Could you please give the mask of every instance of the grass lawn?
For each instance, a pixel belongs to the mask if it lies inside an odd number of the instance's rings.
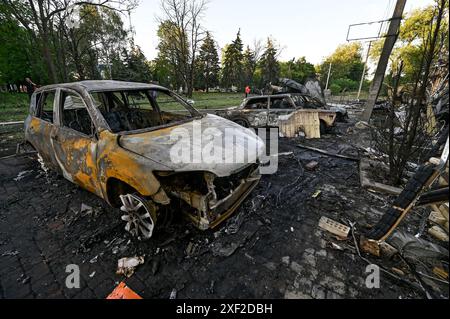
[[[21,121],[25,119],[28,113],[29,109],[29,101],[27,93],[10,93],[0,92],[0,122]]]
[[[28,95],[24,93],[12,93],[0,92],[0,122],[21,121],[25,119],[28,113],[29,107]],[[200,110],[205,109],[214,109],[225,108],[233,106],[237,106],[241,104],[244,97],[243,93],[205,93],[195,92],[192,100],[195,100],[194,107]]]
[[[242,102],[244,98],[244,93],[208,93],[194,92],[192,99],[195,101],[194,106],[195,108],[200,110],[203,109],[216,109],[225,108],[233,106],[239,106]]]

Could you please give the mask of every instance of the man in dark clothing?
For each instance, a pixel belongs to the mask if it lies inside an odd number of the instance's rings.
[[[29,78],[28,77],[25,79],[25,83],[30,100],[31,98],[31,97],[35,90],[37,85]]]

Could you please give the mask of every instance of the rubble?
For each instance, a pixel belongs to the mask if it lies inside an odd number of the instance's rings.
[[[82,204],[80,209],[80,213],[84,215],[88,215],[92,214],[93,210],[93,208],[92,207],[87,205],[83,203]]]
[[[362,159],[360,163],[360,174],[361,186],[378,192],[381,192],[393,195],[398,195],[402,192],[401,188],[396,187],[373,181],[369,178],[370,174],[369,170],[379,170],[384,168],[383,163],[365,159]]]
[[[355,231],[358,236],[375,224],[394,198],[382,193],[371,193],[360,187],[358,161],[319,153],[315,149],[358,159],[369,145],[359,143],[366,131],[358,135],[331,135],[319,140],[281,139],[279,155],[279,173],[265,177],[233,216],[213,231],[200,232],[177,216],[171,224],[157,233],[151,241],[141,242],[124,233],[120,221],[112,221],[111,216],[120,212],[106,206],[100,199],[56,177],[48,185],[48,195],[62,199],[49,204],[39,198],[33,200],[34,210],[19,208],[24,202],[10,196],[1,203],[5,213],[0,219],[0,241],[8,240],[7,249],[20,251],[26,273],[31,267],[26,264],[28,252],[16,233],[6,228],[15,214],[28,221],[33,219],[35,239],[52,269],[59,266],[49,256],[64,262],[74,262],[86,267],[86,276],[95,272],[94,278],[87,277],[89,296],[103,298],[111,292],[124,275],[115,275],[118,257],[110,252],[123,256],[147,256],[148,261],[139,265],[126,283],[143,298],[167,298],[174,288],[177,298],[229,298],[233,297],[248,298],[318,297],[371,298],[421,298],[425,296],[409,268],[399,258],[400,252],[408,259],[408,243],[403,252],[388,239],[388,244],[379,243],[380,258],[361,252],[362,257],[382,267],[381,286],[390,288],[367,290],[364,283],[366,262],[360,256],[351,236],[343,238],[317,228],[322,215],[347,227],[349,220],[355,221]],[[24,189],[24,196],[31,197],[45,182],[44,176],[37,177],[39,169],[25,161],[23,165],[0,177],[10,182],[21,170],[36,169],[16,184]],[[64,216],[80,211],[80,203],[93,207],[101,207],[108,214],[102,214],[93,222],[93,214],[74,220],[69,227],[64,222],[48,236],[48,226],[56,217],[62,222]],[[416,235],[424,221],[427,226],[430,207],[417,207],[397,228]],[[436,280],[446,280],[431,271],[435,266],[446,271],[446,264],[437,263],[427,268],[417,268],[418,275],[438,285],[446,285]],[[311,171],[304,167],[311,161],[319,162],[319,169]],[[106,277],[108,283],[103,290],[94,283]],[[352,123],[338,125],[338,132],[345,132]],[[444,254],[434,254],[433,259],[449,260]],[[27,232],[21,231],[23,237],[33,243]],[[434,239],[425,232],[423,236],[434,244]],[[94,256],[98,256],[97,263],[88,263]],[[296,147],[300,143],[312,149]],[[42,289],[45,297],[52,292]]]
[[[307,146],[305,145],[297,144],[297,147],[310,150],[315,152],[329,156],[334,157],[340,158],[353,161],[359,161],[359,159],[351,156],[347,156],[340,154],[334,153],[320,149],[312,147]]]
[[[362,236],[361,235],[360,242],[360,249],[365,252],[378,257],[380,256],[380,247],[378,242],[374,240],[365,238]]]
[[[347,226],[332,220],[324,216],[322,216],[319,222],[319,227],[335,235],[340,238],[344,239],[348,237],[350,231],[350,227]]]
[[[23,171],[18,174],[17,177],[14,178],[14,182],[15,180],[16,182],[21,180],[27,175],[33,172],[32,170],[26,170],[28,171]]]
[[[123,275],[127,277],[131,277],[132,276],[134,272],[136,267],[144,263],[144,258],[145,257],[142,256],[138,257],[127,257],[119,259],[118,262],[116,274]]]
[[[447,258],[449,257],[449,251],[438,245],[423,239],[415,237],[414,235],[407,233],[403,231],[396,231],[389,237],[389,243],[393,246],[405,257],[438,258],[442,257]]]
[[[308,163],[305,167],[306,169],[311,170],[311,171],[315,169],[319,164],[317,161],[312,161]]]
[[[428,233],[435,238],[441,241],[447,242],[449,241],[449,237],[447,233],[440,227],[436,225],[428,229]]]

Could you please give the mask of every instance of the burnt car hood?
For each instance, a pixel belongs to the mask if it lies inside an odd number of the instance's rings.
[[[132,134],[121,135],[119,139],[119,143],[121,147],[145,157],[166,167],[168,171],[180,172],[193,171],[205,171],[210,172],[219,177],[224,177],[241,170],[246,167],[251,163],[242,162],[238,163],[209,163],[201,159],[196,161],[191,160],[187,163],[173,162],[171,156],[171,150],[179,141],[182,137],[174,138],[176,132],[180,132],[180,128],[192,138],[194,130],[203,132],[207,129],[214,129],[215,132],[221,132],[220,137],[210,140],[203,138],[190,143],[189,148],[192,157],[195,152],[198,154],[198,150],[202,150],[207,145],[214,145],[214,150],[224,155],[224,146],[230,144],[230,138],[225,133],[225,129],[233,129],[234,135],[251,142],[255,147],[247,150],[247,144],[238,138],[233,144],[236,151],[245,151],[250,158],[259,158],[265,153],[265,144],[253,131],[216,115],[209,114],[200,119],[177,125],[148,132]]]

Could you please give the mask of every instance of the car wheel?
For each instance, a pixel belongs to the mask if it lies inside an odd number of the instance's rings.
[[[127,214],[122,216],[122,220],[126,222],[125,230],[127,231],[140,240],[148,239],[152,237],[155,228],[156,220],[156,206],[152,202],[147,200],[136,194],[128,194],[119,196],[122,203],[121,211]]]

